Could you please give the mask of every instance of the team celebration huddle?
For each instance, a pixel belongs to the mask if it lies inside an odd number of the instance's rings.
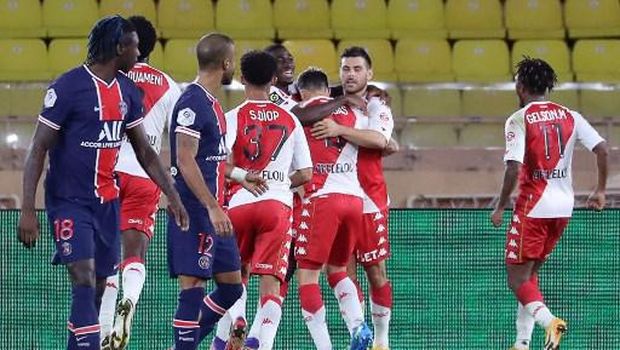
[[[285,298],[298,298],[304,322],[317,350],[333,350],[319,278],[324,273],[350,336],[350,350],[388,350],[393,291],[385,267],[390,254],[388,232],[389,200],[381,159],[399,150],[392,136],[394,126],[388,93],[371,84],[373,59],[363,47],[347,47],[340,57],[340,84],[330,87],[326,73],[319,67],[303,67],[296,76],[294,56],[280,43],[243,54],[237,67],[234,41],[224,33],[208,33],[196,43],[197,79],[182,89],[167,74],[147,64],[157,38],[155,28],[143,16],[101,18],[90,31],[86,63],[63,74],[47,90],[24,170],[24,193],[18,236],[25,247],[33,247],[40,234],[34,207],[37,185],[49,156],[45,180],[45,205],[56,248],[54,263],[65,265],[72,284],[67,349],[125,350],[131,342],[132,324],[147,275],[146,254],[154,229],[161,193],[167,198],[167,251],[170,276],[179,280],[177,311],[168,320],[172,326],[169,348],[180,350],[194,350],[209,340],[211,350],[273,349]],[[545,99],[556,80],[554,70],[543,60],[526,58],[518,66],[517,92],[522,108],[506,121],[506,172],[500,200],[490,220],[499,227],[512,192],[518,184],[519,196],[507,230],[506,257],[509,285],[518,300],[516,350],[528,349],[535,323],[546,330],[545,349],[557,349],[568,323],[552,314],[544,302],[538,283],[538,270],[557,243],[571,216],[573,197],[570,170],[573,149],[577,140],[597,155],[598,185],[588,204],[599,210],[604,208],[607,171],[607,144],[580,114]],[[234,72],[239,70],[246,101],[225,112],[215,96],[222,86],[232,84]],[[368,281],[370,318],[364,315],[365,298],[355,273],[361,265]],[[259,305],[247,305],[248,280],[258,278]],[[169,134],[170,166],[164,165],[159,156],[166,128]],[[246,319],[246,307],[256,308],[254,319]],[[296,279],[297,291],[287,289],[291,279]],[[213,290],[207,290],[207,280],[213,280]]]

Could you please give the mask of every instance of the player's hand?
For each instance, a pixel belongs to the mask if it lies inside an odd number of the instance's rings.
[[[245,180],[241,182],[241,185],[247,190],[255,196],[258,197],[263,194],[268,190],[268,186],[265,179],[261,176],[255,173],[249,172],[245,175]]]
[[[504,209],[496,208],[492,213],[490,218],[492,223],[495,228],[499,227],[502,225],[503,219]]]
[[[355,95],[346,95],[344,96],[345,102],[345,104],[350,106],[361,110],[365,113],[367,112],[367,104],[366,100],[359,96]]]
[[[189,216],[177,193],[177,195],[169,198],[169,203],[167,209],[171,216],[175,219],[176,225],[180,227],[183,231],[187,231],[189,228]]]
[[[587,207],[595,210],[599,211],[603,210],[606,204],[606,202],[605,193],[601,191],[596,191],[591,194],[587,200]]]
[[[377,97],[382,100],[384,101],[384,102],[387,106],[391,106],[391,97],[387,91],[379,88],[373,85],[368,85],[367,88],[367,98],[369,99],[372,97]]]
[[[18,238],[21,243],[27,248],[31,248],[35,246],[36,242],[39,237],[40,233],[39,228],[39,223],[34,210],[22,210],[19,221],[18,226]]]
[[[233,232],[232,228],[232,224],[229,218],[221,207],[217,206],[208,208],[209,217],[217,235],[225,237],[231,236]]]
[[[397,141],[393,138],[391,138],[388,143],[385,149],[383,150],[382,155],[383,156],[385,157],[393,154],[398,152],[399,150],[399,145]]]
[[[311,131],[312,136],[319,140],[327,138],[340,136],[341,132],[341,126],[332,119],[330,118],[327,118],[315,123],[312,128]]]

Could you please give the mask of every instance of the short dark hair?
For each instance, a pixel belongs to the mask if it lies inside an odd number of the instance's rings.
[[[301,90],[316,90],[330,87],[329,86],[328,77],[320,68],[314,67],[309,67],[298,76],[297,83],[297,87]]]
[[[123,36],[126,34],[137,31],[132,23],[126,19],[118,15],[104,17],[99,20],[92,29],[88,37],[88,46],[87,63],[106,63],[117,56],[117,45],[122,44]]]
[[[372,61],[370,56],[366,49],[362,47],[357,46],[353,46],[345,49],[341,55],[340,58],[356,57],[360,57],[364,58],[368,66],[368,68],[372,68]]]
[[[144,62],[149,56],[153,50],[155,46],[157,39],[157,33],[154,27],[150,21],[143,16],[132,16],[127,19],[135,26],[139,41],[139,47],[140,55],[138,59],[139,62]]]
[[[222,64],[226,57],[227,51],[229,46],[234,44],[233,40],[228,35],[213,32],[206,35],[201,38],[198,43],[196,49],[197,58],[200,70],[214,67]]]
[[[516,65],[517,71],[517,79],[525,88],[530,93],[538,95],[543,95],[552,90],[557,82],[557,77],[552,67],[545,61],[541,59],[526,56]]]
[[[277,63],[274,57],[270,54],[264,51],[253,50],[244,54],[241,58],[241,73],[245,81],[250,84],[256,86],[264,86],[270,83],[275,75],[277,70]]]
[[[266,52],[273,55],[276,51],[281,50],[286,50],[288,51],[286,47],[283,45],[279,43],[275,43],[266,47],[264,50]]]

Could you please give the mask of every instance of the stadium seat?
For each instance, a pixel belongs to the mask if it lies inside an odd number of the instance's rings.
[[[41,6],[39,0],[0,0],[0,38],[37,38],[45,36],[45,29],[43,26]]]
[[[514,89],[505,90],[486,88],[465,89],[462,93],[462,112],[464,117],[479,118],[477,117],[488,118],[492,118],[504,120],[517,110],[519,105],[518,98]]]
[[[507,0],[505,4],[505,10],[506,26],[508,30],[508,37],[511,39],[557,39],[564,38],[565,33],[562,16],[562,8],[559,0]]]
[[[330,9],[327,0],[275,0],[274,5],[273,16],[278,38],[283,39],[326,39],[331,38],[333,34],[330,25]]]
[[[473,147],[477,148],[484,147],[505,147],[504,124],[503,120],[496,123],[467,123],[460,131],[459,145],[465,147]]]
[[[48,56],[45,44],[42,40],[36,39],[5,39],[0,41],[0,52],[3,52],[0,56],[0,81],[38,81],[47,80],[51,77],[48,71]]]
[[[402,39],[397,42],[395,50],[395,68],[400,82],[430,82],[453,81],[454,77],[452,70],[450,47],[446,40],[432,40]]]
[[[580,110],[579,101],[579,91],[576,89],[568,89],[556,88],[558,89],[553,89],[550,95],[549,99],[554,102],[561,104],[571,109],[576,110]]]
[[[394,118],[400,118],[404,116],[403,109],[403,102],[402,91],[398,85],[390,84],[386,86],[378,86],[384,89],[389,95],[391,99],[390,106],[392,113]]]
[[[151,21],[153,25],[157,27],[157,19],[155,3],[151,0],[101,0],[100,5],[100,17],[118,14],[124,17],[128,17],[134,15],[140,15],[145,17]]]
[[[226,1],[218,1],[216,5],[216,24],[217,30],[225,33],[236,39],[272,39],[275,35],[275,31],[273,27],[272,8],[269,0],[228,0]]]
[[[455,119],[461,117],[461,102],[460,91],[456,89],[447,89],[420,87],[407,87],[403,89],[403,114],[408,117],[442,118],[443,119]]]
[[[463,40],[457,42],[453,49],[452,62],[453,68],[457,81],[468,82],[478,82],[483,83],[509,81],[513,80],[510,71],[509,54],[507,44],[502,40]]]
[[[49,66],[52,77],[56,77],[72,68],[78,66],[84,62],[87,56],[87,39],[54,39],[49,46]]]
[[[160,0],[157,7],[158,21],[158,26],[161,31],[162,38],[197,38],[215,29],[214,10],[212,1],[196,0]]]
[[[458,140],[457,136],[459,132],[460,125],[452,123],[444,123],[408,122],[401,132],[399,141],[402,148],[407,149],[423,147],[453,147],[458,145]]]
[[[0,84],[0,117],[5,117],[10,115],[10,106],[11,84]]]
[[[446,9],[445,13],[446,23],[450,38],[459,39],[486,38],[504,38],[505,34],[505,30],[502,23],[503,14],[501,5],[499,0],[448,0],[446,3]]]
[[[10,104],[11,106],[10,111],[10,115],[14,116],[31,118],[35,120],[41,110],[45,93],[48,83],[43,84],[18,84],[11,89]]]
[[[385,0],[333,0],[331,6],[331,23],[335,38],[340,39],[386,39],[390,37],[390,32],[387,26],[387,10]]]
[[[620,107],[620,91],[612,89],[599,90],[591,89],[582,89],[580,92],[580,112],[587,118],[597,118],[610,117],[617,118]]]
[[[149,64],[156,68],[163,70],[165,66],[164,63],[164,55],[163,48],[160,42],[158,41],[157,41],[154,48],[149,57]]]
[[[356,46],[360,46],[365,48],[371,56],[373,67],[373,80],[378,81],[384,81],[393,82],[397,80],[394,70],[394,56],[391,44],[388,40],[378,39],[371,39],[369,40],[341,40],[338,46],[338,54],[341,54],[347,47]]]
[[[164,51],[164,71],[178,82],[186,82],[193,81],[197,74],[196,41],[197,40],[183,39],[170,39],[166,44]]]
[[[561,40],[522,40],[515,43],[512,50],[512,61],[513,73],[517,63],[522,60],[524,56],[543,59],[552,66],[558,77],[559,82],[569,82],[573,81],[573,75],[571,71],[570,60],[570,53],[565,41]]]
[[[334,82],[339,80],[338,75],[339,67],[338,60],[335,49],[332,42],[328,40],[288,40],[283,43],[295,58],[296,64],[296,72],[300,72],[311,66],[319,67],[325,71],[331,81]]]
[[[263,50],[268,46],[272,44],[272,42],[268,40],[236,40],[235,43],[236,67],[235,73],[235,77],[238,78],[240,77],[240,60],[243,55],[248,52],[252,50]]]
[[[573,49],[573,68],[576,74],[577,81],[582,82],[620,82],[620,48],[620,40],[578,40]]]
[[[616,0],[598,0],[594,1],[578,0],[565,0],[565,20],[568,31],[569,37],[574,38],[609,37],[616,37],[620,35],[620,3]]]
[[[442,0],[391,0],[388,4],[388,25],[391,31],[391,37],[397,40],[405,38],[428,39],[443,39],[447,38],[447,30],[445,29],[444,6]]]
[[[49,37],[55,38],[66,37],[86,37],[99,17],[99,10],[96,0],[47,0],[43,2],[43,20]]]

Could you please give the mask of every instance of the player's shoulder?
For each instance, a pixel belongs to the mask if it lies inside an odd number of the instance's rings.
[[[81,65],[73,68],[69,70],[62,74],[51,83],[49,87],[64,90],[71,90],[75,88],[84,82],[89,82],[87,83],[92,84],[92,80],[90,80],[90,75],[92,75],[85,66]]]

